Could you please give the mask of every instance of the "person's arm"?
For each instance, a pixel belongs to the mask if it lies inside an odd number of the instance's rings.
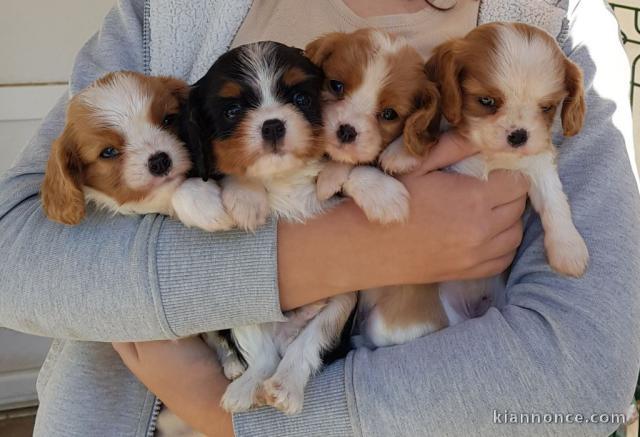
[[[53,337],[104,341],[172,338],[239,324],[279,320],[282,316],[279,303],[276,270],[276,228],[273,222],[254,234],[231,232],[210,234],[186,228],[178,222],[161,216],[127,217],[92,211],[79,226],[67,227],[47,220],[40,205],[39,192],[51,143],[62,132],[67,96],[64,96],[46,117],[37,133],[15,164],[0,180],[0,287],[0,325],[29,333]],[[77,56],[70,81],[70,91],[74,93],[110,70],[145,70],[143,28],[144,0],[121,0],[106,18],[100,30],[83,48]]]
[[[53,223],[43,215],[38,194],[51,144],[63,129],[66,100],[64,96],[45,119],[41,127],[16,164],[0,180],[0,248],[6,256],[0,262],[0,324],[23,332],[60,338],[100,341],[135,341],[167,339],[246,324],[280,320],[282,309],[290,309],[328,296],[365,287],[403,282],[437,280],[446,275],[458,277],[475,273],[489,274],[507,266],[521,231],[509,226],[515,219],[519,201],[508,210],[511,223],[486,208],[485,197],[500,201],[500,195],[522,192],[522,185],[499,189],[485,186],[468,178],[440,177],[440,184],[448,184],[446,189],[432,182],[414,202],[424,207],[413,211],[412,226],[383,229],[367,224],[359,211],[348,203],[306,225],[281,224],[278,232],[273,221],[253,234],[238,231],[209,234],[182,226],[179,222],[160,216],[124,217],[93,210],[79,226],[69,227]],[[75,93],[106,72],[116,70],[146,70],[143,26],[144,2],[140,0],[122,0],[108,15],[99,33],[91,39],[78,54],[70,83],[71,92]],[[457,234],[451,225],[462,220],[479,237],[470,244],[452,240]],[[501,235],[483,224],[495,223]],[[495,178],[497,186],[505,175]]]
[[[586,275],[579,280],[560,277],[551,271],[545,259],[540,222],[537,214],[528,215],[524,240],[509,277],[506,304],[501,310],[493,308],[484,316],[400,346],[352,352],[344,362],[336,362],[311,381],[306,392],[305,407],[300,416],[288,417],[267,408],[234,416],[235,435],[324,436],[507,435],[559,435],[570,436],[607,435],[619,426],[598,417],[583,424],[551,423],[520,425],[504,424],[506,412],[541,414],[582,414],[586,420],[592,414],[626,412],[638,374],[640,350],[640,297],[637,290],[640,279],[640,209],[638,192],[627,150],[632,150],[630,110],[628,100],[628,63],[618,37],[617,23],[602,1],[584,1],[571,5],[569,39],[563,48],[584,70],[588,109],[585,127],[579,135],[560,143],[559,171],[572,207],[575,223],[587,242],[592,257]]]

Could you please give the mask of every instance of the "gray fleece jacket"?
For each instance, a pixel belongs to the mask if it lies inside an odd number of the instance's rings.
[[[578,280],[559,277],[549,269],[544,256],[541,225],[536,214],[525,214],[525,237],[516,257],[501,304],[483,316],[404,345],[372,351],[359,348],[315,377],[308,388],[304,412],[291,418],[266,408],[233,417],[237,436],[306,436],[530,435],[603,436],[617,427],[609,417],[590,416],[624,412],[630,400],[640,365],[640,221],[640,203],[632,164],[631,116],[628,101],[628,64],[619,40],[616,22],[602,0],[530,1],[483,0],[479,21],[518,20],[541,25],[555,34],[564,50],[585,71],[588,111],[585,128],[576,138],[564,139],[558,134],[560,174],[573,209],[575,223],[587,242],[592,258],[587,274]],[[35,432],[36,436],[141,436],[153,434],[155,398],[123,366],[108,342],[172,338],[245,324],[273,321],[281,319],[277,288],[276,229],[272,222],[255,234],[232,232],[205,234],[162,216],[114,217],[94,210],[80,226],[66,227],[46,220],[37,198],[52,140],[63,130],[66,94],[47,116],[36,135],[0,182],[0,287],[0,325],[26,332],[56,338],[37,382],[40,405]],[[69,87],[72,94],[108,71],[125,69],[197,79],[232,38],[252,1],[192,0],[121,0],[106,18],[100,30],[78,54]],[[578,423],[576,416],[555,417],[552,424],[509,425],[506,413],[581,414],[589,423]]]

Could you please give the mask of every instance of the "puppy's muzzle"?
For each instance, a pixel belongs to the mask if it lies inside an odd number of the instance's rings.
[[[152,175],[157,177],[166,176],[169,172],[172,166],[172,161],[170,157],[167,153],[163,152],[159,152],[151,156],[148,161],[148,167],[149,171]]]
[[[283,121],[276,119],[269,119],[271,120],[266,120],[263,124],[261,131],[263,139],[266,141],[274,143],[281,139],[285,136],[286,132],[286,127]]]
[[[528,139],[528,132],[524,129],[518,129],[513,131],[507,136],[507,140],[510,145],[515,148],[521,147],[521,146],[525,145]]]
[[[343,124],[338,127],[336,134],[339,140],[344,144],[348,144],[354,142],[358,134],[357,130],[353,126],[349,124]]]

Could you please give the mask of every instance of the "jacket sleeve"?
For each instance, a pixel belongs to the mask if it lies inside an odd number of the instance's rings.
[[[62,132],[67,98],[66,94],[44,119],[41,126],[16,163],[0,180],[0,325],[36,335],[98,341],[166,339],[243,324],[278,320],[282,318],[278,299],[276,257],[276,228],[273,222],[253,235],[241,232],[206,233],[186,228],[177,222],[162,216],[114,216],[98,211],[91,211],[81,225],[70,227],[51,222],[44,216],[39,199],[39,191],[51,143]],[[145,62],[144,0],[121,0],[108,14],[99,32],[88,41],[77,56],[70,81],[70,93],[75,93],[106,72],[117,70],[145,71]]]
[[[536,214],[526,215],[524,239],[508,279],[505,304],[500,310],[493,308],[484,316],[403,345],[375,350],[357,349],[343,362],[333,364],[310,383],[302,415],[288,418],[267,408],[234,416],[236,435],[323,436],[372,436],[463,435],[592,436],[607,435],[618,427],[620,418],[610,415],[625,412],[632,398],[640,363],[640,295],[637,288],[640,281],[640,212],[638,190],[627,150],[632,148],[628,84],[628,63],[618,37],[617,23],[602,1],[584,0],[569,7],[569,36],[562,48],[584,69],[588,111],[584,128],[578,136],[560,141],[559,171],[572,207],[574,220],[590,249],[591,261],[586,276],[577,280],[554,275],[545,261],[540,221]],[[538,413],[528,419],[535,424],[509,424],[513,417],[522,423],[521,413]]]

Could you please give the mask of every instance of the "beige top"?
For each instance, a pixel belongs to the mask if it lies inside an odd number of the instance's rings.
[[[360,28],[373,27],[385,30],[402,36],[426,58],[434,47],[450,38],[462,36],[477,26],[479,0],[458,0],[456,6],[447,11],[440,11],[428,5],[420,11],[412,13],[364,18],[357,15],[341,0],[255,0],[248,13],[233,42],[233,47],[248,43],[265,40],[271,40],[302,48],[308,43],[322,34],[335,31],[351,32]]]

